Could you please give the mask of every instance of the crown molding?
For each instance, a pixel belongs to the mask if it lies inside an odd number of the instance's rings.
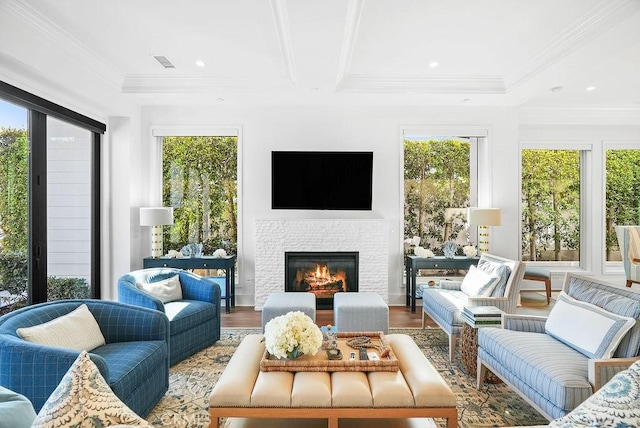
[[[122,93],[196,93],[224,91],[249,92],[267,92],[289,90],[293,88],[293,84],[289,78],[264,78],[260,79],[250,78],[235,78],[223,76],[198,76],[180,75],[164,76],[152,74],[133,74],[125,76],[122,88]]]
[[[602,125],[631,126],[640,127],[640,108],[628,107],[523,107],[519,108],[520,125]]]
[[[294,57],[291,27],[285,0],[270,0],[270,4],[273,15],[277,39],[288,77],[293,85],[297,85],[297,76]]]
[[[358,93],[372,92],[377,93],[417,93],[440,94],[506,94],[503,79],[498,76],[433,76],[411,75],[388,75],[366,74],[353,74],[344,77],[337,88],[337,92]]]
[[[29,4],[23,0],[15,0],[0,3],[0,11],[6,13],[19,23],[34,30],[33,34],[37,35],[38,41],[41,45],[41,49],[45,49],[48,45],[53,44],[59,49],[65,52],[65,60],[72,61],[75,67],[87,70],[116,90],[120,90],[121,77],[114,65],[106,61],[92,50],[88,48],[82,43]]]
[[[570,52],[575,50],[582,46],[590,40],[607,31],[631,15],[640,11],[640,3],[636,0],[604,0],[579,19],[573,25],[567,26],[566,30],[555,38],[553,42],[541,49],[527,61],[512,72],[505,74],[506,90],[510,92],[537,75],[566,56]]]

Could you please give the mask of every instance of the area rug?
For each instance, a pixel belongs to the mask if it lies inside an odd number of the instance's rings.
[[[475,387],[475,378],[468,375],[458,356],[453,364],[448,361],[448,338],[441,329],[390,329],[390,333],[400,333],[410,335],[449,385],[456,395],[458,407],[459,428],[495,427],[533,425],[547,425],[546,419],[504,384],[494,385],[487,384],[480,392]],[[216,344],[173,366],[170,371],[170,387],[165,396],[146,418],[152,426],[181,428],[208,427],[208,399],[211,391],[239,343],[247,334],[260,333],[259,329],[224,328],[222,332],[221,338]],[[444,426],[444,421],[435,420],[438,427]]]

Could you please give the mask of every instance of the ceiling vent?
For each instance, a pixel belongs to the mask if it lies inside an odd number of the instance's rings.
[[[163,67],[167,69],[170,68],[175,68],[175,66],[164,56],[154,56],[154,57]]]

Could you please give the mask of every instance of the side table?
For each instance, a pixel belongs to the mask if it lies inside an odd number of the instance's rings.
[[[477,375],[477,360],[478,338],[478,328],[497,328],[495,327],[473,327],[466,322],[463,326],[460,338],[460,348],[461,360],[470,375],[475,378]],[[485,378],[485,382],[493,384],[497,384],[502,383],[502,380],[488,370]]]

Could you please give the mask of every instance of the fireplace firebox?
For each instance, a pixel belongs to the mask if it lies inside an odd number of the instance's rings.
[[[285,252],[285,292],[310,292],[316,295],[316,309],[333,309],[333,296],[339,292],[358,292],[358,252]]]

